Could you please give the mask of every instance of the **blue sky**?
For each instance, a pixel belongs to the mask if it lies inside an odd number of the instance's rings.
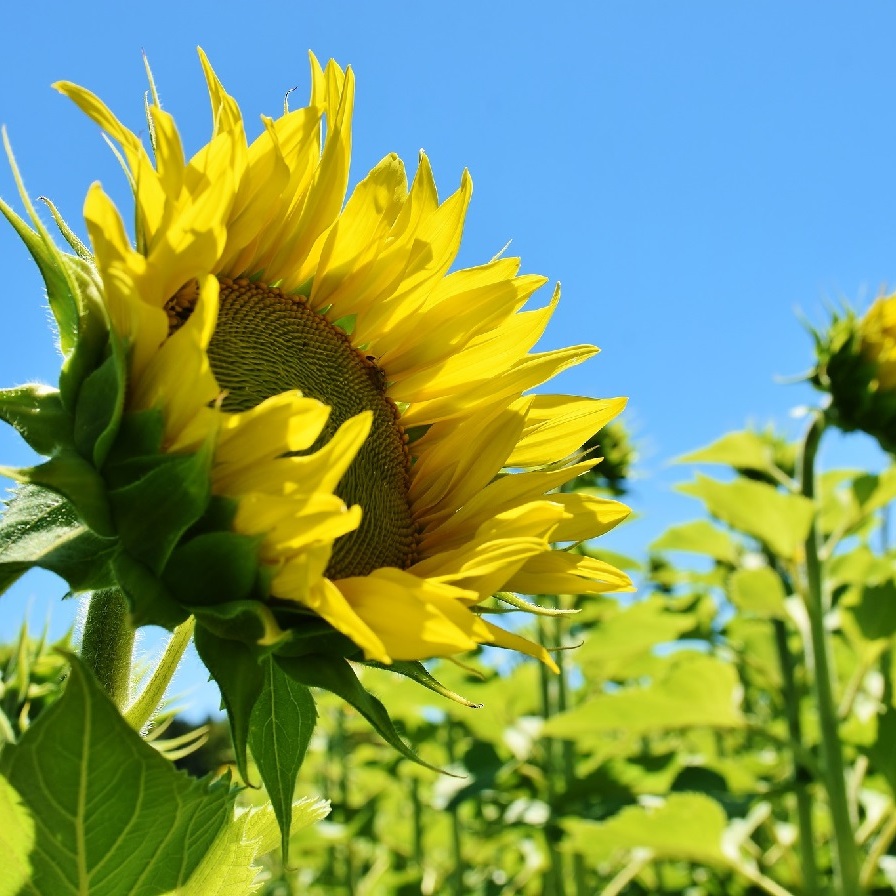
[[[279,112],[286,90],[308,91],[307,49],[353,66],[357,78],[353,181],[393,150],[413,166],[419,148],[427,149],[443,196],[455,189],[466,166],[476,185],[459,264],[479,264],[511,242],[525,269],[562,281],[564,297],[541,346],[593,342],[604,349],[597,359],[562,376],[558,390],[599,396],[630,395],[626,421],[641,445],[642,459],[630,501],[640,517],[607,543],[636,554],[668,524],[698,515],[697,505],[669,489],[688,475],[669,460],[748,422],[776,422],[793,436],[800,430],[788,411],[813,397],[806,387],[779,385],[774,377],[799,373],[811,364],[810,343],[794,309],[821,323],[827,304],[847,299],[864,308],[884,284],[896,284],[896,165],[896,69],[891,62],[896,6],[883,2],[565,2],[340,3],[258,2],[252,8],[226,0],[177,3],[161,0],[135,12],[112,2],[17,4],[4,11],[0,64],[0,112],[32,196],[50,195],[77,230],[87,185],[97,178],[125,206],[124,181],[95,127],[48,86],[58,78],[79,82],[98,93],[132,128],[142,127],[143,48],[149,56],[163,103],[177,118],[185,144],[194,151],[209,134],[210,115],[195,47],[202,44],[248,121]],[[0,358],[0,385],[55,380],[58,369],[36,271],[11,231],[0,227],[5,345]],[[72,612],[55,601],[64,588],[49,576],[28,577],[0,602],[0,638],[9,637],[28,607],[37,624],[51,607],[55,628],[68,624]],[[828,443],[827,463],[878,465],[880,457],[860,436]],[[25,464],[29,457],[11,431],[0,430],[0,464]],[[0,196],[16,198],[12,176],[0,163]]]

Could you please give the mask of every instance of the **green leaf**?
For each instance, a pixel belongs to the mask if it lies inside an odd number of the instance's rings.
[[[64,406],[74,413],[78,405],[79,394],[83,381],[102,364],[107,351],[111,332],[102,298],[102,287],[97,272],[90,263],[73,255],[60,255],[67,280],[73,287],[72,292],[77,308],[76,340],[70,353],[63,342],[63,348],[67,355],[60,372],[59,385]]]
[[[193,455],[173,455],[163,458],[156,467],[132,484],[113,490],[109,496],[121,541],[131,555],[142,562],[155,574],[160,573],[177,543],[189,527],[199,519],[208,504],[210,493],[210,468],[213,445],[209,443]]]
[[[308,688],[288,676],[270,656],[262,662],[264,685],[251,713],[248,736],[249,746],[274,808],[281,831],[281,846],[284,866],[288,864],[288,850],[292,813],[292,805],[296,782],[317,718],[315,703]]]
[[[82,455],[91,459],[97,468],[101,468],[115,438],[124,408],[126,370],[124,353],[120,341],[113,335],[110,339],[111,354],[83,380],[77,397],[74,431],[75,444]]]
[[[265,678],[256,656],[248,646],[240,642],[217,637],[201,625],[197,625],[194,635],[194,642],[201,659],[220,688],[223,702],[228,714],[237,768],[244,781],[249,782],[246,746],[249,739],[252,714],[265,686]]]
[[[177,600],[193,605],[210,605],[221,602],[248,599],[258,578],[258,539],[231,532],[215,532],[197,536],[175,549],[166,565],[163,580]]]
[[[288,676],[309,687],[318,687],[337,695],[351,705],[370,723],[383,739],[408,759],[435,771],[439,769],[425,762],[405,744],[397,732],[386,709],[380,701],[364,689],[349,662],[343,658],[311,654],[300,657],[275,657]]]
[[[684,551],[709,556],[724,563],[733,565],[737,563],[739,550],[735,541],[726,533],[707,520],[698,520],[670,527],[650,545],[650,550],[663,550]]]
[[[456,703],[469,708],[476,709],[482,708],[482,704],[475,703],[468,700],[440,683],[426,668],[420,661],[395,661],[388,665],[377,662],[369,661],[366,665],[406,677],[426,688]]]
[[[729,578],[728,596],[732,603],[742,611],[766,618],[787,619],[785,604],[786,595],[780,578],[770,567],[762,567],[755,569],[738,569]]]
[[[703,501],[709,513],[734,528],[763,542],[774,554],[791,560],[800,556],[812,522],[814,510],[812,501],[800,495],[782,493],[770,485],[741,478],[727,484],[699,474],[694,482],[678,486],[678,490]]]
[[[566,851],[581,853],[594,866],[616,859],[617,864],[623,864],[632,850],[649,850],[654,859],[685,860],[702,864],[728,866],[732,861],[723,850],[723,838],[726,828],[726,816],[722,807],[715,801],[701,794],[672,794],[657,804],[627,807],[607,821],[601,822],[571,818],[560,821],[567,835],[561,847]]]
[[[856,477],[852,484],[852,489],[861,508],[866,514],[881,508],[896,498],[896,466],[892,466],[878,475],[866,474]]]
[[[692,463],[723,464],[737,469],[754,470],[774,475],[777,469],[774,463],[773,451],[767,442],[754,432],[748,430],[729,433],[707,446],[677,458],[677,463]]]
[[[52,571],[64,579],[74,592],[110,587],[115,583],[109,568],[118,543],[113,539],[101,538],[89,530],[80,520],[69,502],[53,492],[26,484],[14,492],[0,521],[0,593],[28,569],[39,567]]]
[[[64,696],[42,714],[16,745],[7,746],[0,758],[0,772],[16,790],[35,821],[36,841],[30,857],[32,868],[31,891],[37,894],[93,896],[158,896],[187,883],[217,839],[233,821],[235,794],[226,780],[195,780],[175,770],[161,755],[132,731],[77,657],[69,656],[72,670]]]
[[[70,414],[64,409],[59,391],[39,384],[31,384],[0,391],[0,417],[15,428],[31,448],[43,455],[51,455],[59,449],[71,446],[73,422]]]
[[[855,621],[862,636],[865,640],[873,642],[886,642],[896,636],[896,584],[890,579],[879,584],[868,585],[850,595],[843,607]]]
[[[68,352],[74,344],[77,331],[77,303],[61,262],[61,254],[52,242],[47,232],[42,228],[40,233],[34,230],[0,198],[0,210],[25,244],[37,265],[45,284],[50,305],[58,327],[62,352]],[[32,216],[36,217],[13,162],[13,168],[22,198]]]
[[[25,888],[31,875],[31,863],[29,856],[34,847],[36,835],[34,821],[18,794],[5,778],[0,777],[0,853],[3,857],[3,872],[0,876],[0,896],[14,896],[29,892]]]
[[[271,805],[267,805],[241,812],[230,825],[222,829],[186,884],[166,896],[242,896],[255,891],[254,885],[260,868],[252,863],[256,858],[273,850],[277,843],[277,821]],[[329,803],[305,797],[291,806],[291,829],[295,831],[308,826],[326,817],[329,811]]]
[[[585,738],[604,738],[608,732],[621,731],[635,736],[652,732],[697,727],[722,728],[736,728],[743,725],[743,718],[739,708],[741,687],[735,668],[730,664],[704,654],[682,652],[668,656],[662,664],[662,673],[651,683],[642,687],[629,686],[614,692],[600,694],[569,711],[558,714],[547,720],[542,730],[544,736],[572,739]]]
[[[595,627],[590,630],[584,644],[576,653],[576,659],[586,668],[589,678],[606,679],[625,675],[626,669],[636,657],[653,651],[657,645],[672,642],[694,627],[696,620],[694,614],[687,612],[671,612],[665,599],[652,597],[625,608],[614,606],[608,609],[605,615]]]
[[[52,457],[44,463],[34,467],[21,469],[0,468],[0,473],[19,482],[41,486],[56,492],[68,500],[77,511],[79,516],[97,535],[110,538],[116,534],[111,517],[104,481],[91,464],[73,450],[65,450]]]
[[[144,564],[130,556],[126,551],[119,551],[112,560],[115,582],[127,598],[131,612],[132,621],[135,627],[150,624],[159,625],[171,630],[184,621],[189,614],[187,610],[176,602],[165,586]]]

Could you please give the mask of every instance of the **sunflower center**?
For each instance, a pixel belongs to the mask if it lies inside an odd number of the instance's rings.
[[[398,421],[398,410],[385,393],[385,376],[372,357],[355,350],[347,334],[309,307],[304,297],[284,294],[280,290],[243,279],[220,278],[220,314],[208,350],[212,371],[225,394],[223,410],[233,412],[245,411],[282,392],[295,389],[332,407],[324,432],[307,453],[314,452],[327,443],[341,424],[365,409],[373,412],[372,430],[335,491],[348,505],[358,504],[364,509],[359,529],[336,540],[326,575],[332,579],[366,575],[381,566],[405,568],[414,562],[417,538],[408,498],[409,462],[406,437]]]

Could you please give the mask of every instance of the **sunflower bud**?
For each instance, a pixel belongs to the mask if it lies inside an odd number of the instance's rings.
[[[896,294],[877,299],[864,317],[860,319],[848,308],[843,316],[835,314],[826,332],[812,331],[816,346],[817,364],[810,377],[812,384],[831,396],[826,412],[829,422],[844,431],[863,431],[876,438],[885,450],[896,453]]]

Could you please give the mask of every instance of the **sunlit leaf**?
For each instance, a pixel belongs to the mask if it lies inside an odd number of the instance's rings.
[[[726,814],[717,802],[701,794],[672,794],[654,804],[627,807],[605,823],[575,818],[560,821],[567,835],[561,848],[582,854],[589,863],[595,865],[614,860],[621,864],[632,850],[649,850],[655,859],[683,859],[709,865],[728,865],[730,861],[723,850],[723,838],[726,827]]]
[[[39,717],[16,745],[7,745],[0,759],[0,771],[16,790],[35,822],[36,840],[32,856],[32,893],[89,896],[156,896],[185,884],[200,865],[205,854],[233,819],[234,794],[226,780],[192,779],[177,771],[131,729],[77,658],[70,655],[71,673],[65,694]]]
[[[698,474],[694,482],[678,486],[679,490],[703,501],[709,513],[736,529],[757,539],[765,544],[776,554],[789,560],[796,559],[800,556],[811,525],[814,511],[812,501],[800,495],[782,493],[770,485],[741,478],[727,484]]]
[[[738,569],[730,576],[728,595],[732,603],[741,611],[764,618],[787,618],[784,600],[786,596],[780,577],[769,567],[761,567],[754,569]]]
[[[651,550],[666,550],[690,552],[708,556],[733,566],[737,561],[739,551],[736,542],[725,532],[707,520],[698,520],[670,527],[650,545]]]
[[[744,723],[740,710],[740,687],[735,667],[711,656],[694,653],[683,653],[666,657],[664,676],[643,687],[632,686],[593,697],[576,708],[548,719],[543,727],[543,735],[571,739],[593,738],[615,731],[624,731],[630,734],[698,726],[721,728],[739,727]]]
[[[775,468],[773,452],[769,444],[754,432],[748,430],[729,433],[707,446],[677,458],[677,463],[690,463],[723,464],[737,469],[752,470],[774,474]]]
[[[29,856],[35,844],[35,824],[28,810],[15,790],[4,777],[0,777],[0,853],[3,857],[3,870],[0,876],[0,896],[16,896],[21,893],[36,892],[31,888],[25,888],[31,876],[31,863]]]

